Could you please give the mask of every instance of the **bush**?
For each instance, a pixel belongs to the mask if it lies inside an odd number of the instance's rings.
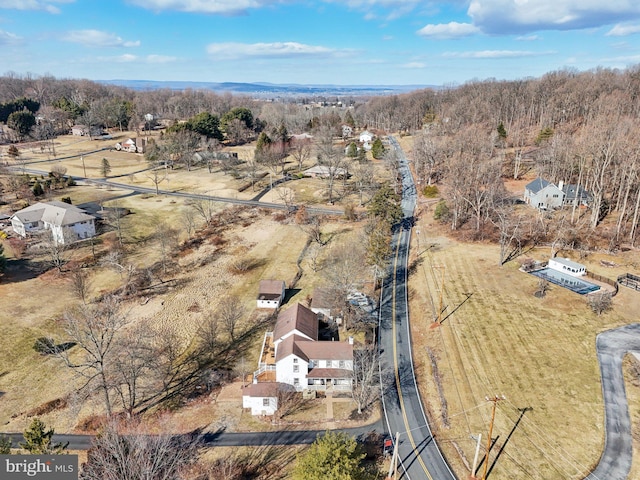
[[[43,355],[47,355],[55,353],[56,349],[55,343],[53,339],[49,337],[38,337],[34,343],[33,348],[35,351]]]
[[[434,185],[428,185],[424,187],[423,191],[423,195],[428,198],[434,198],[438,196],[439,192],[438,187]]]
[[[444,222],[449,220],[450,215],[450,211],[448,206],[444,200],[442,200],[436,205],[434,213],[434,219]]]

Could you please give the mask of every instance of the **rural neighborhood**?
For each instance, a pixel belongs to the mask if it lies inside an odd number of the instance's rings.
[[[337,98],[305,93],[268,99],[201,89],[136,89],[86,80],[6,75],[0,78],[0,292],[3,335],[0,339],[0,448],[2,455],[77,455],[82,478],[270,479],[281,478],[595,479],[640,477],[637,436],[640,426],[640,255],[638,249],[640,190],[636,100],[640,91],[635,68],[621,71],[556,72],[522,81],[478,81],[448,89],[421,88],[410,92]],[[145,458],[158,459],[151,477],[144,477]],[[326,474],[327,465],[348,469],[344,476]]]

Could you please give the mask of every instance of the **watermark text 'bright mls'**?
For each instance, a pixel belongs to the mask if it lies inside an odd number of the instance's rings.
[[[0,479],[5,480],[39,479],[46,480],[78,480],[78,455],[0,455]]]

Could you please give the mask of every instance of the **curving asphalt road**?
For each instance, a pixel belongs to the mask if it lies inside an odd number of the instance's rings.
[[[390,271],[381,289],[379,328],[379,344],[382,368],[391,370],[395,378],[394,386],[383,393],[383,403],[388,431],[395,436],[396,431],[400,433],[399,456],[404,478],[416,480],[427,479],[447,480],[456,478],[443,457],[431,433],[417,388],[412,360],[407,293],[407,268],[412,219],[416,203],[416,190],[406,159],[395,138],[390,137],[390,145],[397,151],[402,179],[402,206],[404,218],[394,233],[392,241],[393,255]]]
[[[195,436],[202,445],[211,447],[236,446],[296,445],[309,444],[314,442],[318,435],[324,434],[325,430],[289,430],[265,432],[226,432],[222,430],[217,432],[188,434],[191,439]],[[53,436],[53,442],[68,443],[68,450],[88,450],[91,446],[93,435],[58,434]],[[378,421],[372,424],[361,427],[335,430],[346,433],[359,439],[363,439],[370,433],[382,434],[384,430],[382,422]],[[19,433],[13,433],[3,434],[11,438],[14,449],[18,448],[20,442],[24,441],[23,435]]]
[[[601,378],[605,409],[605,446],[598,465],[589,476],[585,480],[626,480],[630,471],[632,459],[632,444],[631,425],[622,368],[622,361],[625,354],[632,351],[640,351],[640,324],[631,324],[620,328],[600,333],[596,339],[596,347],[601,373]]]

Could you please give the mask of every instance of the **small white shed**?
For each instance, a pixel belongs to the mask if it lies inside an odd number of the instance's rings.
[[[548,267],[561,272],[574,276],[582,276],[586,275],[586,267],[579,263],[573,261],[567,258],[556,257],[549,260]]]

